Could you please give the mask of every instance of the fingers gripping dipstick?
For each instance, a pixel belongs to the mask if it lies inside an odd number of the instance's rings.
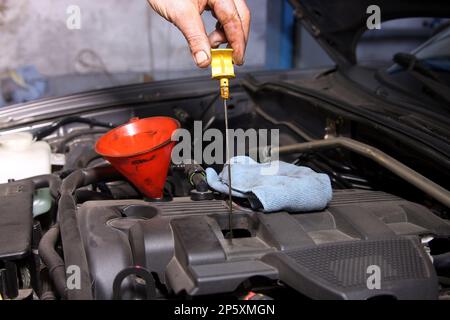
[[[231,164],[231,157],[229,139],[228,113],[227,102],[230,94],[229,89],[229,79],[235,78],[234,68],[232,59],[233,49],[212,49],[212,59],[211,63],[212,71],[212,78],[220,81],[220,93],[224,103],[224,110],[226,134],[226,157],[228,161],[229,201],[229,229],[228,238],[231,242],[233,238],[232,216],[233,212],[232,195],[232,187]]]

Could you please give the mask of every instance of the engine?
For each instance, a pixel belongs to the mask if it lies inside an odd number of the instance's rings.
[[[233,216],[235,237],[231,240],[226,238],[228,213],[226,202],[219,200],[193,201],[189,198],[181,197],[169,202],[150,203],[143,201],[128,200],[120,201],[91,201],[80,206],[78,214],[81,234],[94,287],[95,299],[112,299],[115,295],[129,299],[142,298],[137,289],[139,282],[129,281],[121,286],[113,284],[124,279],[122,274],[138,276],[130,266],[141,266],[148,270],[169,293],[193,296],[233,293],[243,284],[254,279],[264,279],[269,283],[281,283],[308,297],[320,299],[368,299],[380,296],[387,296],[398,299],[436,299],[438,295],[437,279],[430,258],[419,239],[431,235],[450,235],[450,227],[423,207],[382,192],[348,190],[336,192],[330,206],[324,211],[299,214],[290,214],[283,212],[264,214],[236,206]],[[378,266],[383,271],[379,290],[374,290],[366,283],[372,266]],[[155,289],[155,296],[162,293]]]
[[[321,164],[323,169],[338,163],[345,173],[334,172],[333,199],[324,210],[298,213],[282,211],[266,213],[253,209],[246,199],[234,199],[231,219],[227,197],[208,188],[202,165],[194,164],[170,165],[161,199],[151,199],[94,151],[94,144],[106,129],[83,128],[61,137],[46,139],[54,152],[64,155],[66,161],[53,167],[53,173],[0,184],[0,292],[2,297],[14,299],[194,299],[207,297],[242,298],[254,291],[267,299],[294,297],[309,299],[437,299],[444,294],[438,278],[448,273],[448,238],[450,234],[450,224],[429,207],[390,193],[376,190],[334,152],[326,160],[296,158],[304,163]],[[229,220],[234,229],[230,238]]]

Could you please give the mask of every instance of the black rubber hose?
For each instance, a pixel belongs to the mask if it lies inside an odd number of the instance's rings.
[[[51,174],[47,174],[49,175],[44,175],[36,176],[29,178],[21,180],[19,181],[31,181],[34,185],[34,189],[47,188],[49,188],[51,196],[55,199],[57,199],[59,195],[59,189],[61,185],[61,180],[57,175]]]
[[[206,175],[205,171],[202,166],[201,166],[197,164],[185,164],[185,172],[187,176],[190,183],[194,186],[197,191],[202,192],[207,192],[209,189],[206,179]]]
[[[89,167],[90,163],[97,159],[101,159],[103,157],[94,151],[96,150],[92,150],[86,152],[75,160],[75,165],[77,169],[81,168],[85,168]]]
[[[34,137],[38,140],[42,139],[53,133],[54,131],[63,126],[70,123],[85,123],[93,126],[109,128],[111,129],[116,127],[116,125],[111,123],[106,123],[91,119],[79,117],[67,117],[54,122],[50,125],[42,129],[41,129],[34,133]]]
[[[90,300],[93,298],[92,291],[92,284],[89,272],[86,254],[82,241],[81,234],[78,227],[77,216],[77,205],[75,197],[75,193],[77,189],[100,181],[105,182],[110,182],[124,179],[111,165],[106,167],[98,167],[76,171],[70,174],[67,178],[63,180],[61,187],[61,194],[58,207],[58,220],[61,232],[61,236],[64,253],[65,266],[77,266],[80,270],[80,280],[81,287],[78,289],[68,290],[68,300]]]
[[[71,133],[66,136],[59,142],[58,143],[56,149],[56,153],[63,153],[65,152],[64,148],[67,144],[73,140],[82,136],[89,135],[93,135],[104,134],[108,132],[108,129],[89,129],[87,130],[78,130]]]
[[[51,283],[51,281],[47,272],[46,273],[47,269],[43,270],[40,274],[41,276],[41,294],[39,295],[39,299],[42,300],[56,300],[56,295],[54,291],[53,293],[53,287]]]
[[[88,201],[113,200],[114,199],[111,195],[103,193],[93,191],[89,190],[77,190],[75,194],[75,196],[77,204],[81,204]]]
[[[450,277],[450,252],[449,252],[442,254],[433,256],[433,263],[436,270],[438,274],[439,275],[447,277]]]
[[[55,300],[57,299],[57,295],[54,291],[54,287],[49,276],[47,268],[43,268],[39,273],[40,283],[40,290],[39,299],[42,300]]]
[[[36,176],[29,179],[34,183],[35,189],[46,188],[48,187],[50,189],[50,193],[53,198],[56,199],[59,197],[59,189],[61,185],[61,180],[58,176],[51,174],[47,175]]]
[[[39,244],[38,250],[41,258],[44,263],[48,269],[49,276],[58,295],[63,299],[67,299],[67,291],[66,280],[65,265],[63,260],[56,251],[55,247],[59,238],[59,228],[58,223],[49,229],[43,236]]]

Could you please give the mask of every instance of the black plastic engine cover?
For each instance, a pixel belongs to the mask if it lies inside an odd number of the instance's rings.
[[[16,260],[21,259],[30,252],[31,240],[33,221],[32,210],[33,202],[34,184],[30,181],[20,181],[0,185],[0,260]]]
[[[117,273],[130,266],[141,266],[158,275],[159,280],[175,293],[185,292],[190,295],[202,295],[232,292],[244,281],[252,277],[259,276],[281,281],[309,297],[320,299],[367,299],[381,295],[401,299],[437,299],[438,285],[435,273],[430,260],[420,243],[420,236],[450,236],[450,224],[436,216],[424,207],[382,192],[347,190],[335,192],[333,201],[326,210],[319,212],[292,214],[285,212],[265,214],[241,208],[233,213],[233,228],[243,231],[240,238],[233,239],[232,245],[223,235],[227,228],[228,212],[224,202],[215,200],[195,202],[187,198],[176,198],[173,202],[151,203],[136,200],[114,201],[95,201],[84,203],[78,211],[79,224],[95,289],[96,299],[110,299],[112,295],[112,284]],[[366,286],[367,268],[372,265],[378,265],[382,269],[380,290],[371,290]],[[123,288],[125,298],[134,298],[133,286]]]

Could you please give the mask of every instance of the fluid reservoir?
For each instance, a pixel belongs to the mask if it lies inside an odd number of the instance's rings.
[[[35,142],[31,133],[14,133],[0,136],[0,183],[6,183],[10,179],[18,180],[28,178],[39,175],[47,174],[51,174],[51,164],[50,160],[51,150],[49,144],[43,141]]]

